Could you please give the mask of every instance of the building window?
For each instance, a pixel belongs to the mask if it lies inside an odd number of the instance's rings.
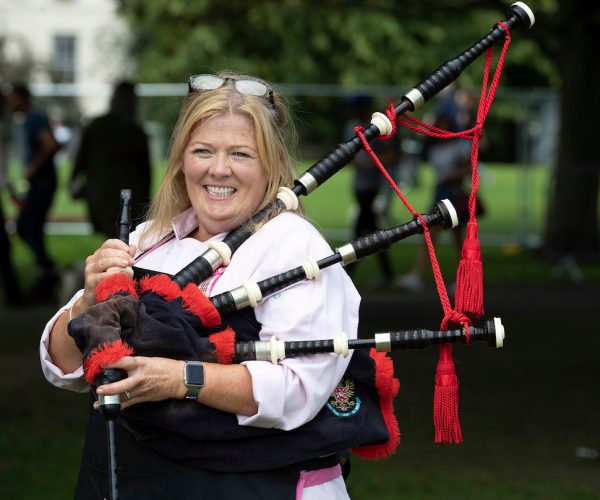
[[[53,55],[53,76],[55,81],[59,83],[71,83],[75,82],[76,70],[76,37],[71,35],[55,35],[53,39],[54,54]]]

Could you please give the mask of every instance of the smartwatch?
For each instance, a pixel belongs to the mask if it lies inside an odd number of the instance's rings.
[[[186,361],[184,367],[184,383],[187,388],[185,399],[196,400],[199,392],[204,385],[205,380],[204,375],[204,367],[201,362],[193,361]]]

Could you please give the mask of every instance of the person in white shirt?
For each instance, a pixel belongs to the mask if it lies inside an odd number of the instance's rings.
[[[68,332],[69,321],[95,308],[95,287],[109,275],[108,269],[139,266],[149,270],[174,274],[204,252],[210,242],[219,241],[275,198],[279,186],[291,186],[296,172],[285,142],[292,127],[285,104],[265,81],[246,76],[224,74],[194,76],[173,134],[167,171],[145,222],[130,235],[130,245],[113,238],[106,241],[86,261],[84,287],[50,319],[41,337],[40,352],[43,371],[48,381],[58,387],[85,393],[91,389],[83,377],[82,354]],[[258,360],[231,365],[203,362],[204,382],[194,402],[184,400],[188,390],[183,378],[185,360],[139,355],[127,356],[110,366],[126,371],[126,379],[96,388],[99,395],[123,394],[121,416],[175,400],[183,405],[196,405],[216,422],[234,419],[235,427],[255,433],[258,446],[239,444],[239,453],[230,453],[231,443],[217,440],[198,444],[182,437],[199,451],[208,449],[213,460],[198,456],[174,457],[182,448],[174,440],[167,457],[149,443],[140,443],[127,425],[116,424],[119,447],[119,486],[121,498],[228,498],[348,498],[337,455],[326,449],[318,451],[320,437],[316,436],[312,461],[301,453],[297,464],[289,447],[260,446],[260,432],[291,439],[299,429],[305,429],[325,407],[326,402],[347,369],[350,359],[326,354],[284,360],[277,365]],[[257,325],[256,337],[264,340],[273,336],[287,340],[327,338],[339,331],[356,338],[360,297],[341,266],[335,266],[322,273],[322,280],[298,283],[261,301],[248,322]],[[321,259],[332,251],[317,230],[297,211],[278,214],[261,226],[234,254],[229,265],[220,269],[200,287],[209,296],[229,290],[248,280],[258,281],[300,265],[306,258]],[[75,498],[103,498],[108,487],[102,421],[92,396],[90,419]],[[207,421],[198,420],[197,427],[202,430]]]

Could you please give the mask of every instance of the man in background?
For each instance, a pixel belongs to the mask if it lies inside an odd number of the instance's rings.
[[[374,206],[376,198],[381,191],[390,189],[381,173],[367,152],[360,150],[351,163],[354,168],[353,192],[358,211],[354,226],[353,239],[373,232],[379,229],[376,210]],[[356,95],[351,98],[348,104],[351,115],[344,128],[345,139],[355,135],[354,129],[357,125],[365,127],[369,125],[373,108],[373,98],[368,95]],[[371,146],[384,166],[396,167],[398,160],[398,143],[394,140],[387,141],[374,141]],[[391,283],[394,275],[394,271],[387,252],[383,251],[378,253],[376,257],[379,263],[380,277],[373,280],[373,284],[383,286]],[[355,271],[357,262],[345,267],[351,277]]]
[[[17,232],[34,254],[37,266],[37,274],[29,296],[33,300],[43,300],[51,298],[54,286],[58,280],[54,264],[45,247],[44,226],[57,186],[57,178],[54,157],[60,146],[53,136],[52,129],[46,114],[33,108],[33,99],[28,87],[22,83],[13,86],[8,96],[8,107],[15,113],[21,113],[23,117],[24,147],[24,156],[23,160],[24,176],[30,184],[17,220]]]
[[[119,207],[119,193],[122,188],[132,189],[132,199],[131,212],[133,227],[141,222],[150,199],[151,168],[147,135],[137,120],[137,97],[134,84],[130,82],[121,82],[115,87],[107,113],[92,120],[84,129],[75,159],[71,182],[71,195],[84,198],[87,202],[90,219],[95,231],[101,233],[110,238],[114,237]]]

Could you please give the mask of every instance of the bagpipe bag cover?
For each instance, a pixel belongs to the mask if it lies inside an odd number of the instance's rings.
[[[399,433],[391,402],[398,389],[398,382],[393,376],[392,360],[383,353],[356,350],[342,380],[326,404],[312,420],[293,430],[239,426],[236,415],[220,411],[193,401],[169,399],[159,402],[137,404],[123,410],[118,421],[132,433],[138,442],[149,446],[165,456],[210,470],[221,471],[255,471],[272,469],[348,449],[366,458],[383,458],[394,452],[399,440]],[[230,326],[235,331],[237,340],[258,340],[260,327],[251,308],[223,317],[223,324],[215,328],[203,328],[201,320],[184,305],[181,296],[170,300],[155,291],[146,291],[137,298],[120,292],[95,305],[69,323],[68,330],[85,357],[100,345],[119,339],[133,348],[135,355],[167,357],[173,359],[215,361],[214,348],[208,339],[210,335]]]

